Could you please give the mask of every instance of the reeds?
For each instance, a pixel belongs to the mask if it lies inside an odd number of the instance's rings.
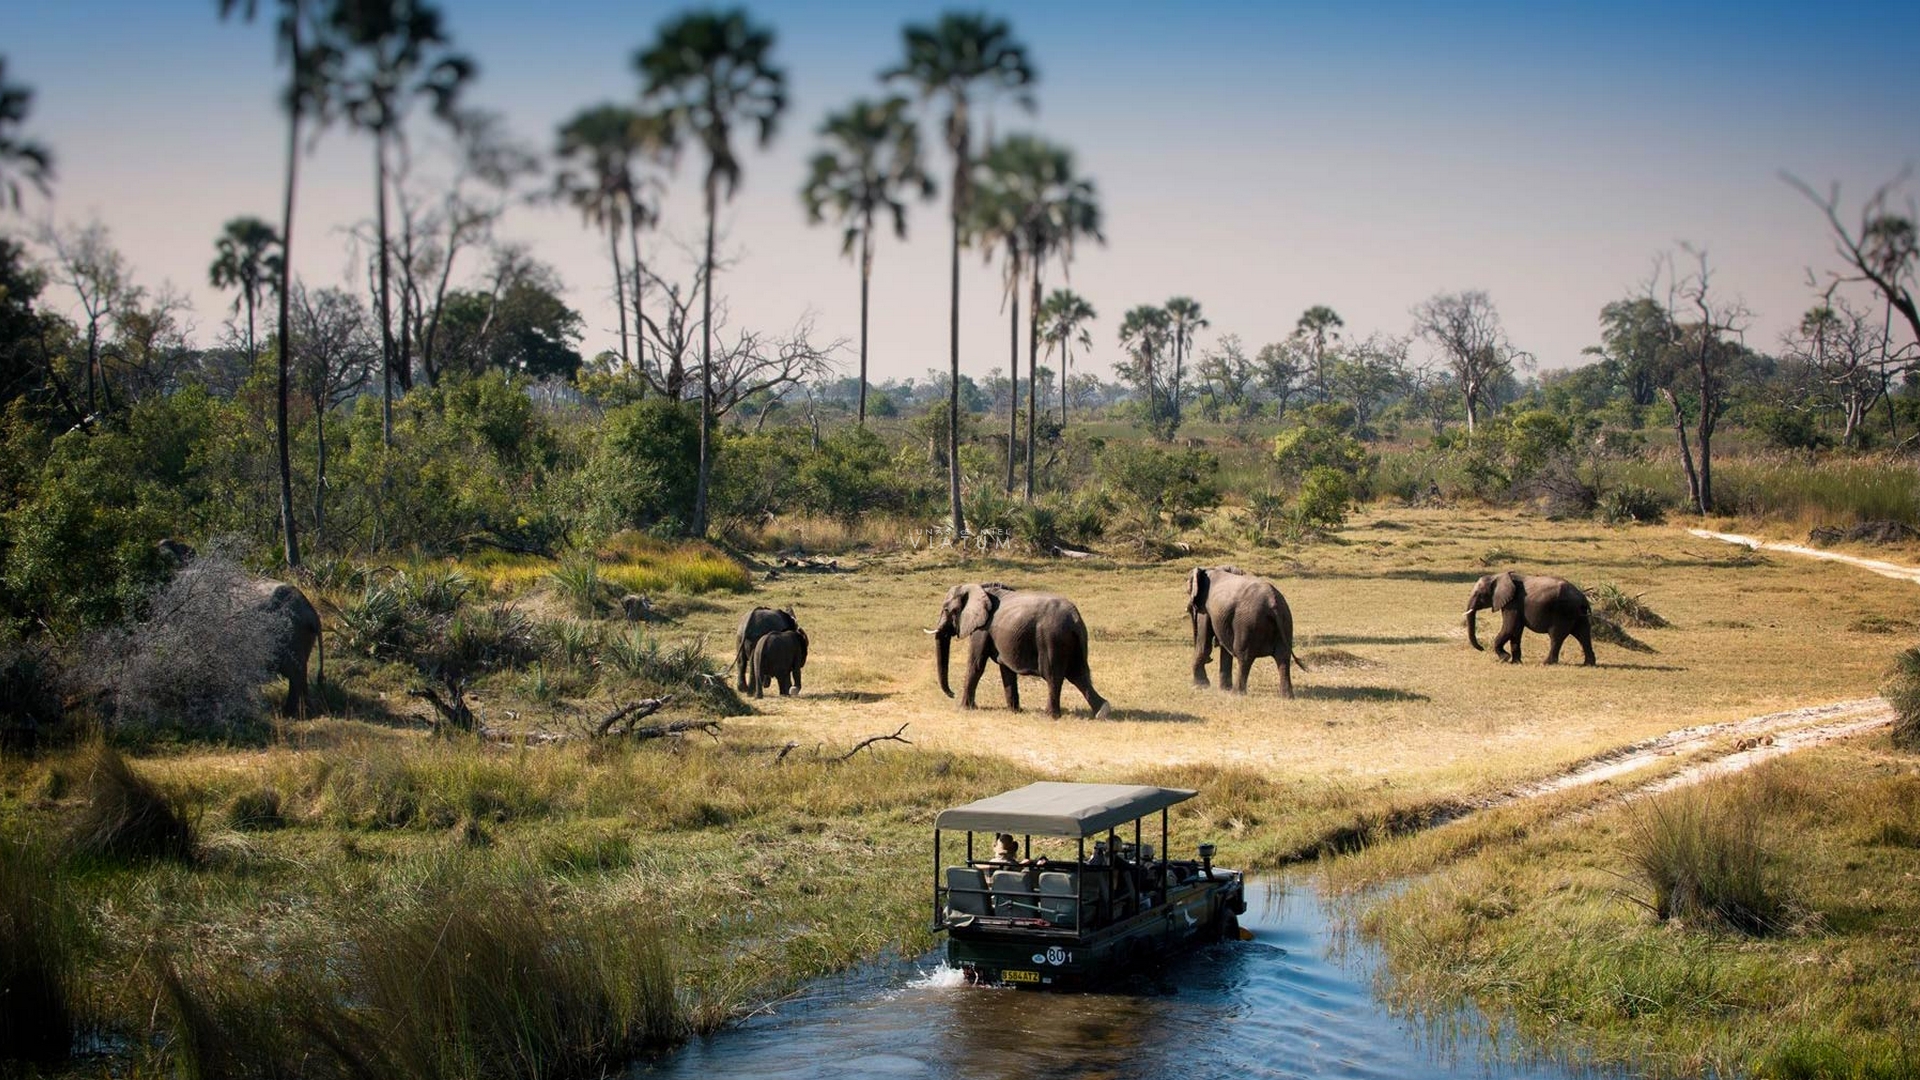
[[[1771,863],[1762,839],[1765,819],[1762,793],[1750,783],[1723,786],[1712,792],[1690,789],[1647,800],[1632,818],[1623,854],[1633,877],[1649,891],[1649,898],[1633,898],[1662,920],[1680,920],[1692,925],[1718,925],[1746,935],[1760,935],[1784,929],[1790,924],[1793,905]]]
[[[1892,738],[1895,746],[1908,750],[1920,750],[1920,648],[1910,648],[1898,654],[1888,680],[1882,688],[1882,693],[1894,709],[1895,720],[1892,730]]]
[[[82,765],[85,774],[83,803],[72,819],[70,841],[76,853],[128,862],[192,858],[195,846],[195,831],[181,802],[135,771],[114,748],[99,743],[88,751]]]
[[[17,1061],[45,1064],[66,1058],[71,1048],[76,1023],[71,995],[75,964],[72,925],[65,912],[66,890],[51,861],[41,852],[18,843],[0,841],[0,1062]]]

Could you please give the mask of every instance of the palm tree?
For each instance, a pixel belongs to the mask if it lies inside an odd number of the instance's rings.
[[[957,536],[965,527],[960,497],[959,430],[959,255],[971,194],[969,175],[972,168],[970,107],[976,91],[1012,91],[1018,104],[1031,111],[1034,103],[1027,89],[1036,77],[1024,47],[1015,40],[1006,21],[979,14],[948,12],[933,25],[910,25],[903,29],[904,62],[883,74],[883,78],[911,82],[925,102],[938,98],[946,104],[945,135],[953,160],[953,178],[949,193],[951,236],[950,279],[950,368],[948,434],[949,489],[952,526]]]
[[[476,71],[470,59],[451,50],[439,9],[427,0],[333,0],[327,20],[328,43],[338,58],[337,93],[353,126],[372,134],[375,154],[377,277],[383,360],[383,439],[391,442],[391,400],[396,373],[404,390],[411,388],[411,370],[398,370],[393,337],[387,209],[387,148],[414,98],[428,98],[436,116],[451,123],[455,119],[458,94]]]
[[[1028,155],[1032,139],[1016,144],[1011,140],[993,145],[981,158],[967,224],[970,239],[981,247],[985,260],[991,262],[996,251],[1003,253],[1003,304],[1009,311],[1009,410],[1004,489],[1010,493],[1014,486],[1019,410],[1019,289],[1030,251],[1029,219],[1037,212],[1028,181],[1038,172]]]
[[[616,291],[620,353],[623,363],[633,363],[629,349],[625,279],[618,239],[633,202],[633,128],[639,117],[633,110],[613,104],[603,104],[580,111],[559,127],[555,155],[562,164],[555,180],[555,195],[577,208],[585,222],[603,229],[607,235]]]
[[[1170,420],[1170,414],[1163,414],[1157,398],[1159,377],[1156,371],[1161,351],[1165,348],[1172,321],[1164,309],[1153,305],[1138,305],[1126,313],[1118,330],[1119,341],[1133,358],[1132,379],[1145,391],[1149,425],[1158,431],[1164,418]]]
[[[281,229],[278,238],[279,255],[278,278],[276,442],[280,485],[284,556],[290,568],[300,565],[291,483],[289,424],[290,368],[292,346],[291,319],[291,250],[302,118],[310,113],[324,121],[330,96],[337,55],[308,24],[314,13],[302,0],[277,0],[280,12],[276,36],[291,71],[285,98],[288,116]],[[258,13],[258,0],[216,0],[221,19],[237,14],[250,22]]]
[[[634,112],[628,129],[629,147],[638,165],[632,173],[632,181],[623,192],[626,205],[632,283],[631,296],[634,312],[634,362],[644,369],[647,321],[644,310],[646,275],[639,242],[641,231],[659,225],[661,214],[658,194],[665,186],[659,175],[677,166],[679,133],[672,117],[664,113]]]
[[[1041,309],[1042,337],[1048,344],[1048,355],[1057,349],[1062,355],[1061,376],[1061,425],[1066,426],[1068,401],[1067,379],[1070,372],[1072,344],[1078,343],[1084,350],[1092,348],[1092,340],[1086,325],[1098,317],[1089,301],[1069,288],[1055,289],[1047,298]]]
[[[1309,345],[1315,368],[1316,387],[1321,400],[1326,401],[1329,395],[1325,360],[1328,341],[1337,339],[1339,329],[1344,326],[1343,319],[1332,309],[1324,305],[1315,305],[1304,311],[1297,321],[1295,333],[1305,339]]]
[[[1170,322],[1171,340],[1174,350],[1174,368],[1171,385],[1171,401],[1172,419],[1175,429],[1179,426],[1183,383],[1183,363],[1185,352],[1190,348],[1194,331],[1211,325],[1202,315],[1200,303],[1188,297],[1174,297],[1163,306]]]
[[[683,14],[661,27],[653,44],[635,54],[634,64],[641,77],[643,98],[661,103],[674,128],[699,141],[708,155],[704,189],[706,232],[703,264],[702,393],[699,426],[699,455],[693,527],[694,535],[705,534],[711,458],[713,280],[715,275],[715,234],[718,205],[723,190],[730,201],[738,185],[742,168],[731,143],[735,124],[752,124],[762,149],[770,143],[786,103],[784,71],[772,64],[773,31],[750,22],[744,8],[724,12],[702,11]]]
[[[819,132],[828,145],[811,159],[809,176],[800,193],[811,223],[819,225],[830,207],[843,228],[843,254],[852,255],[858,246],[861,283],[859,424],[864,427],[868,386],[868,320],[873,251],[874,217],[882,211],[891,217],[896,238],[906,237],[906,198],[916,193],[922,198],[931,198],[935,186],[923,166],[918,127],[907,114],[909,102],[897,96],[882,101],[858,100],[839,113],[828,115]]]
[[[17,172],[44,196],[48,194],[53,169],[51,152],[43,145],[19,135],[14,130],[24,125],[30,109],[33,92],[27,87],[8,84],[5,78],[5,57],[0,55],[0,210],[10,205],[15,210],[21,209],[20,180],[13,173]]]
[[[279,280],[282,260],[278,251],[279,237],[270,224],[249,215],[230,220],[216,243],[217,255],[209,270],[209,281],[216,288],[235,288],[239,291],[234,306],[236,313],[244,308],[247,321],[247,342],[250,372],[257,361],[255,334],[255,310],[263,286]]]

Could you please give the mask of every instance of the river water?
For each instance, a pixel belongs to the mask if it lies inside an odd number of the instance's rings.
[[[1628,1075],[1504,1057],[1486,1035],[1484,1019],[1466,1012],[1441,1027],[1393,1015],[1372,993],[1381,958],[1371,944],[1339,930],[1326,906],[1310,885],[1248,881],[1249,912],[1241,921],[1255,939],[1206,947],[1155,978],[1114,993],[1068,995],[966,986],[933,955],[916,961],[877,965],[845,978],[825,980],[775,1011],[635,1069],[634,1077],[863,1078],[1155,1080],[1166,1077],[1244,1079],[1311,1077],[1341,1080],[1429,1080],[1496,1077],[1531,1080]]]

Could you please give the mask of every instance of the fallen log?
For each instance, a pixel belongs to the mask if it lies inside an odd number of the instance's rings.
[[[895,732],[889,735],[880,735],[868,737],[856,744],[844,755],[834,760],[838,762],[848,761],[860,751],[880,742],[889,741],[895,741],[911,745],[911,741],[902,736],[909,723],[903,723]]]

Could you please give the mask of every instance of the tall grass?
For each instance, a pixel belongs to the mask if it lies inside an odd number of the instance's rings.
[[[86,855],[131,862],[161,859],[190,859],[195,849],[195,831],[183,803],[134,770],[114,748],[98,743],[84,755],[84,802],[71,821],[70,841],[75,851]]]
[[[1647,800],[1632,817],[1623,854],[1634,876],[1651,893],[1648,899],[1635,898],[1662,920],[1681,920],[1692,925],[1717,925],[1752,936],[1782,930],[1789,924],[1793,906],[1779,875],[1775,873],[1762,839],[1767,820],[1763,791],[1753,783],[1725,785],[1715,792],[1689,789]]]
[[[1920,750],[1920,648],[1909,648],[1896,657],[1893,669],[1886,683],[1881,692],[1895,710],[1895,722],[1892,729],[1892,738],[1895,745],[1905,750]]]
[[[1715,458],[1712,475],[1717,513],[1806,527],[1873,521],[1891,521],[1920,526],[1920,471],[1896,457],[1834,456],[1811,461],[1797,456],[1756,454]],[[1685,487],[1679,463],[1668,456],[1641,461],[1623,462],[1612,468],[1614,482],[1684,496]]]
[[[75,965],[72,923],[66,912],[66,888],[45,853],[14,842],[0,841],[0,1061],[47,1063],[65,1058],[71,1049],[75,1028],[72,991]]]

